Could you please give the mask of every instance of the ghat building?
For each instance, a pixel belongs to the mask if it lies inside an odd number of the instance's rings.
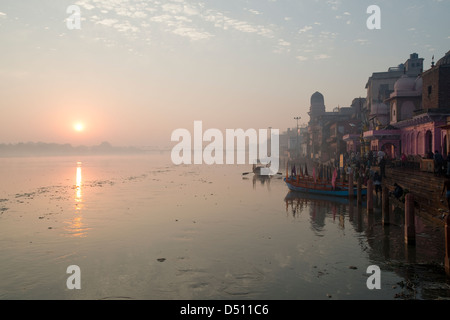
[[[308,130],[304,132],[303,140],[304,144],[303,148],[306,152],[306,157],[324,163],[337,161],[341,154],[345,153],[347,148],[346,144],[343,140],[344,135],[351,134],[357,135],[360,125],[362,112],[365,106],[365,99],[359,98],[354,99],[350,107],[335,107],[332,112],[327,112],[326,109],[324,96],[319,92],[315,92],[311,97],[310,112],[309,110],[310,121],[308,125]]]
[[[423,72],[417,73],[421,68],[421,61],[416,54],[412,54],[409,59],[403,66],[403,73],[395,82],[392,89],[374,91],[371,87],[373,79],[369,77],[367,103],[370,122],[369,130],[364,131],[361,149],[366,151],[370,150],[374,151],[383,150],[390,158],[400,158],[401,154],[425,157],[431,152],[437,150],[445,155],[449,151],[447,129],[447,118],[450,114],[450,51],[436,63],[432,63],[431,68]],[[387,88],[389,87],[380,85],[379,88]]]
[[[368,114],[370,123],[372,127],[389,125],[388,124],[390,120],[389,115],[389,107],[386,102],[386,101],[396,89],[397,81],[402,77],[406,77],[414,79],[418,77],[423,71],[423,58],[419,58],[418,53],[413,53],[406,62],[395,67],[390,67],[386,72],[375,72],[370,76],[366,85],[367,95],[367,101],[365,113]]]
[[[337,160],[341,154],[355,152],[365,154],[371,151],[376,152],[383,149],[389,158],[400,158],[402,154],[426,158],[429,153],[437,150],[445,156],[450,150],[450,50],[434,64],[434,58],[429,70],[424,70],[424,59],[414,52],[405,62],[384,72],[373,73],[366,84],[367,97],[354,99],[350,107],[343,108],[338,107],[329,113],[326,109],[324,96],[320,92],[316,92],[311,96],[309,112],[310,120],[307,128],[302,133],[302,152],[306,157],[323,163]]]

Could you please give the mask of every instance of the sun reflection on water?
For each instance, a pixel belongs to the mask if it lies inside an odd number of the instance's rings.
[[[76,199],[77,204],[81,204],[82,200],[81,186],[82,184],[82,174],[81,167],[82,163],[81,162],[77,162],[76,175],[76,196],[75,201]],[[81,207],[77,206],[77,210],[81,210]]]
[[[83,222],[83,211],[82,213],[83,205],[83,200],[82,195],[83,197],[82,186],[83,186],[82,181],[82,162],[77,162],[76,170],[75,187],[75,198],[74,196],[75,204],[75,214],[73,218],[68,222],[68,227],[65,229],[70,232],[70,236],[75,237],[86,237],[88,229]]]

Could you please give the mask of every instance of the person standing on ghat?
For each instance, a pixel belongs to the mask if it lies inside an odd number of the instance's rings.
[[[435,174],[437,174],[439,176],[441,175],[443,171],[442,172],[442,167],[444,163],[444,161],[443,157],[439,152],[437,149],[434,154]]]
[[[379,164],[380,170],[380,174],[382,178],[385,178],[386,177],[385,172],[386,161],[384,156],[383,156],[380,161]]]
[[[378,196],[379,191],[381,195],[382,189],[382,178],[378,171],[375,171],[373,179],[374,183],[376,196],[378,197]]]

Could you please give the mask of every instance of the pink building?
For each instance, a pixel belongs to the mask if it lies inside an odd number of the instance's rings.
[[[400,158],[401,154],[410,155],[418,155],[425,157],[431,152],[438,150],[441,154],[447,155],[448,150],[447,123],[447,118],[450,114],[450,50],[437,64],[421,74],[420,77],[409,75],[405,72],[395,83],[393,93],[383,102],[373,103],[370,114],[371,119],[377,119],[377,123],[372,125],[371,130],[364,132],[364,142],[373,151],[383,150],[390,158]],[[348,136],[348,147],[353,147],[354,143]],[[386,125],[386,117],[388,117],[388,124]]]
[[[377,152],[381,150],[385,152],[388,158],[398,158],[398,152],[400,149],[401,143],[400,139],[401,131],[393,128],[392,129],[372,130],[364,133],[364,140],[370,142],[370,148],[373,152]]]
[[[436,149],[442,154],[447,154],[447,132],[441,128],[445,125],[448,113],[442,112],[438,109],[436,110],[431,110],[416,116],[409,120],[406,120],[396,125],[401,131],[401,152],[407,155],[418,155],[425,157],[431,152],[435,152]]]

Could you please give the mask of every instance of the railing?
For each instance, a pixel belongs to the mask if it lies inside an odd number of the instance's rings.
[[[425,159],[424,159],[420,156],[416,155],[416,156],[411,155],[407,157],[406,161],[404,161],[397,159],[390,159],[386,160],[386,166],[389,167],[401,167],[424,171],[426,171],[421,169],[426,167],[425,166],[424,161],[429,161],[433,162],[433,160]],[[426,162],[426,166],[428,169],[428,162]],[[434,162],[433,164],[433,170],[434,170]],[[430,172],[434,172],[434,171],[428,171]]]

